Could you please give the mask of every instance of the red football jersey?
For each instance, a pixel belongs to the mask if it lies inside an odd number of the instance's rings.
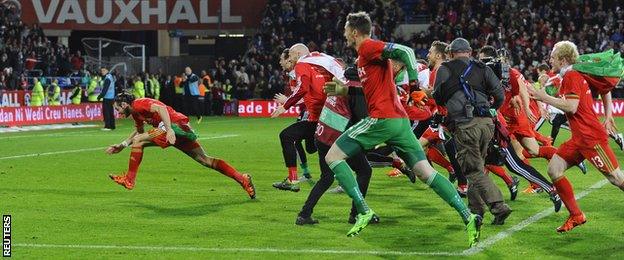
[[[509,88],[505,92],[505,99],[500,109],[500,111],[505,117],[509,118],[518,116],[514,108],[511,103],[511,99],[515,96],[519,95],[519,91],[520,87],[518,80],[524,80],[524,77],[517,69],[511,68],[509,72]],[[525,114],[523,110],[520,110],[521,114]]]
[[[291,95],[283,106],[286,110],[297,104],[303,98],[305,106],[309,114],[308,120],[314,122],[318,121],[322,109],[325,102],[326,96],[323,90],[325,82],[331,81],[333,79],[333,75],[323,68],[323,67],[303,62],[299,62],[295,65],[294,69],[296,77],[296,86]]]
[[[568,99],[577,99],[579,102],[577,110],[575,114],[569,113],[565,114],[569,122],[572,135],[571,139],[584,145],[591,146],[601,142],[606,142],[608,137],[606,130],[599,120],[593,109],[593,98],[588,84],[582,75],[578,72],[573,70],[568,70],[564,75],[561,83],[561,87],[558,94],[561,98]]]
[[[172,108],[168,106],[157,100],[149,98],[141,98],[135,100],[132,104],[132,110],[133,108],[132,116],[134,120],[137,127],[142,127],[145,121],[146,122],[154,127],[158,127],[162,120],[157,112],[151,112],[150,109],[153,104],[158,105],[165,106],[169,115],[172,124],[188,124],[188,117],[176,111]]]
[[[377,40],[367,39],[360,46],[358,50],[358,59],[357,63],[358,69],[358,74],[362,83],[364,92],[368,107],[369,116],[373,118],[407,118],[407,114],[401,104],[394,82],[394,77],[390,61],[382,59],[381,55],[385,47],[385,43]]]

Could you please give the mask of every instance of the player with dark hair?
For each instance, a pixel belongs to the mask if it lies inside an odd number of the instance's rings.
[[[358,54],[357,66],[365,97],[368,107],[369,116],[346,130],[331,147],[325,159],[330,168],[345,191],[354,201],[359,214],[353,227],[346,235],[351,236],[358,235],[369,223],[375,214],[368,206],[363,197],[346,159],[362,152],[373,148],[380,143],[385,143],[392,146],[400,156],[418,177],[422,181],[428,184],[432,190],[458,212],[467,228],[469,245],[474,246],[478,240],[482,221],[480,216],[471,213],[464,203],[451,183],[444,177],[436,172],[426,159],[424,152],[411,130],[407,115],[399,100],[393,78],[392,67],[389,59],[399,60],[405,64],[411,85],[415,85],[417,81],[416,60],[413,50],[405,46],[371,39],[371,20],[366,12],[349,13],[346,19],[344,36],[349,47],[355,48]],[[325,83],[325,90],[328,95],[346,95],[348,87],[336,81]]]
[[[225,161],[207,155],[197,140],[197,136],[190,126],[188,117],[157,100],[146,98],[135,99],[131,94],[121,93],[115,97],[114,109],[124,117],[132,117],[135,122],[135,129],[129,136],[120,143],[109,146],[106,150],[107,155],[118,153],[128,146],[132,148],[130,155],[129,167],[126,173],[122,175],[109,175],[113,181],[129,190],[134,188],[139,166],[142,160],[144,147],[159,146],[164,149],[170,146],[174,146],[202,165],[215,170],[237,181],[252,199],[257,195],[250,175],[241,173],[236,170]],[[144,128],[145,122],[154,127],[146,132]]]

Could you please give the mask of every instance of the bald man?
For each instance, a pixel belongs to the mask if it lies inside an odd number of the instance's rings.
[[[344,77],[344,69],[340,63],[336,61],[333,57],[322,53],[314,52],[310,53],[309,49],[302,43],[296,43],[288,51],[288,59],[294,66],[293,70],[295,75],[296,85],[291,95],[284,100],[277,100],[281,105],[272,113],[272,117],[277,117],[292,107],[298,104],[302,98],[309,114],[307,120],[300,121],[284,129],[280,134],[280,138],[284,160],[288,171],[288,176],[284,181],[274,183],[273,187],[282,190],[287,190],[297,192],[300,190],[298,183],[296,161],[297,155],[295,145],[296,141],[305,139],[308,140],[313,140],[317,125],[326,97],[323,91],[323,87],[325,83],[332,80],[334,76]]]

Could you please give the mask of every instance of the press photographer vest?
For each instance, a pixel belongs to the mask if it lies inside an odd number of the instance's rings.
[[[465,80],[471,86],[474,91],[476,105],[472,117],[466,116],[466,106],[470,104],[462,88],[460,81],[460,76],[465,72],[469,65],[466,61],[457,59],[442,63],[442,65],[448,68],[450,74],[448,80],[442,84],[441,88],[443,95],[443,104],[448,108],[448,118],[450,122],[455,123],[469,122],[474,117],[484,117],[477,113],[479,108],[482,110],[488,110],[490,106],[489,97],[487,93],[485,77],[486,66],[483,62],[472,60],[474,64],[469,74],[467,74]]]

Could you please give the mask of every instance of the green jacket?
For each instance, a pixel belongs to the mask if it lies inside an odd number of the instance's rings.
[[[33,89],[31,93],[31,99],[30,106],[42,106],[45,96],[42,84],[40,83],[42,82],[37,82],[33,87]]]
[[[145,97],[145,91],[144,84],[143,82],[139,80],[134,83],[133,94],[135,98],[136,99]]]

